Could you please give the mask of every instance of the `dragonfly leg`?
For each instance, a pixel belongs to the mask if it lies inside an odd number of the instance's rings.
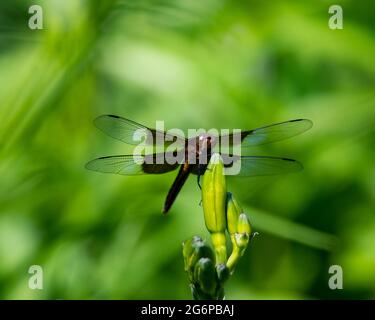
[[[200,179],[201,175],[200,172],[197,176],[197,182],[200,189],[201,191],[202,187],[201,189]],[[199,203],[199,206],[202,206],[202,198]]]

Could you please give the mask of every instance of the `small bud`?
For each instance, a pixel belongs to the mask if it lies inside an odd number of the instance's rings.
[[[188,269],[188,262],[190,257],[194,250],[194,249],[198,242],[203,242],[203,241],[200,237],[196,236],[193,237],[186,240],[182,243],[183,249],[183,255],[184,259],[185,271],[189,270]]]
[[[231,235],[231,240],[233,245],[232,252],[227,262],[227,266],[231,274],[234,272],[235,267],[240,259],[244,253],[249,243],[251,235],[251,226],[248,218],[245,213],[241,213],[238,218],[237,231],[234,235]]]
[[[241,213],[243,212],[242,209],[234,197],[232,193],[228,192],[227,195],[227,205],[226,209],[227,221],[227,228],[230,235],[234,235],[237,231],[238,220]]]
[[[217,272],[218,278],[221,284],[222,284],[229,278],[230,274],[229,270],[225,264],[220,264],[216,266],[216,270]]]
[[[207,258],[202,258],[196,263],[194,271],[194,281],[199,284],[199,285],[203,292],[207,293],[205,294],[213,295],[215,291],[216,285],[216,272],[214,264],[212,260]]]
[[[246,214],[242,213],[239,217],[238,221],[237,232],[235,236],[235,239],[238,247],[244,250],[247,247],[251,233],[251,228],[249,220]]]
[[[185,269],[189,274],[189,278],[192,279],[194,269],[196,264],[199,259],[204,258],[208,258],[214,261],[214,254],[211,248],[199,237],[196,236],[192,238],[187,240],[183,244],[183,253]]]
[[[250,222],[246,214],[244,213],[242,213],[239,215],[237,229],[237,233],[245,233],[249,235],[251,234],[251,227]]]

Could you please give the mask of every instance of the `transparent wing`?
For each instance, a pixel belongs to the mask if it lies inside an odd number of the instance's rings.
[[[296,119],[267,126],[259,128],[253,130],[243,131],[241,133],[225,135],[219,137],[220,146],[220,150],[224,151],[226,147],[235,145],[241,143],[241,147],[248,147],[261,145],[271,143],[290,138],[294,136],[302,133],[306,131],[311,128],[313,124],[311,120],[305,119]]]
[[[94,120],[94,124],[107,135],[131,145],[139,145],[141,142],[147,145],[163,145],[167,146],[173,143],[184,145],[185,139],[177,135],[169,134],[146,127],[131,120],[114,115],[103,115],[98,117]]]
[[[243,157],[225,155],[221,154],[225,167],[226,174],[231,175],[236,175],[245,177],[256,176],[262,176],[283,174],[288,173],[297,172],[303,169],[302,163],[292,159],[275,157],[261,156],[241,156]]]
[[[130,155],[108,156],[95,159],[89,162],[85,166],[85,168],[90,170],[97,171],[105,173],[113,173],[123,175],[130,175],[153,174],[166,173],[175,170],[179,165],[179,163],[172,164],[168,164],[164,159],[165,155],[164,153],[157,153],[159,154],[145,155],[147,156],[140,155],[138,156]]]

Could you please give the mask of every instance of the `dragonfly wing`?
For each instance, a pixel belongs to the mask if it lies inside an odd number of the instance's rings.
[[[128,119],[114,115],[101,115],[94,120],[94,124],[107,135],[131,145],[138,145],[141,143],[148,145],[163,145],[167,146],[173,143],[184,145],[185,139],[177,135],[167,133],[153,129],[147,127]]]
[[[275,142],[290,138],[294,136],[302,133],[306,131],[311,128],[313,124],[311,120],[305,119],[297,119],[270,125],[255,129],[227,135],[221,136],[219,139],[221,149],[227,146],[232,146],[241,143],[241,147],[248,147],[261,145]]]
[[[222,153],[221,157],[222,156],[226,172],[226,174],[231,175],[236,175],[245,177],[256,176],[263,176],[283,174],[288,173],[297,172],[303,169],[302,163],[292,159],[275,157],[261,156],[241,156],[243,157],[224,155]]]
[[[160,154],[145,155],[147,156],[137,155],[127,155],[111,156],[101,157],[93,160],[87,163],[85,167],[90,170],[97,171],[105,173],[113,173],[123,175],[131,175],[154,174],[164,173],[172,171],[176,169],[179,165],[179,163],[170,164],[164,161],[156,161],[157,159],[161,160],[164,159],[165,153],[158,153]]]

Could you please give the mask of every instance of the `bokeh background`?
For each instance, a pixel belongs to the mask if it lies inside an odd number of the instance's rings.
[[[333,1],[344,9],[344,30],[328,29],[330,1],[236,1],[214,0],[198,1],[162,0],[116,1],[83,0],[13,1],[0,1],[0,299],[191,299],[187,277],[183,270],[181,242],[194,234],[210,239],[204,225],[199,191],[194,178],[188,181],[169,215],[162,217],[161,208],[176,172],[158,176],[126,177],[86,171],[83,164],[97,156],[132,153],[132,148],[105,135],[94,127],[92,120],[100,114],[117,114],[152,127],[156,120],[165,120],[168,128],[251,128],[295,118],[308,118],[314,120],[314,127],[304,134],[289,140],[254,150],[256,155],[276,155],[295,158],[304,163],[305,170],[297,174],[259,178],[229,178],[229,188],[246,209],[255,231],[261,233],[251,245],[226,287],[226,299],[318,299],[375,298],[375,131],[375,9],[372,1]],[[41,4],[44,10],[44,30],[28,29],[28,9],[31,4]],[[42,266],[44,273],[44,290],[30,290],[28,268],[35,264]],[[344,274],[344,290],[330,290],[328,268],[336,264],[342,266]]]

